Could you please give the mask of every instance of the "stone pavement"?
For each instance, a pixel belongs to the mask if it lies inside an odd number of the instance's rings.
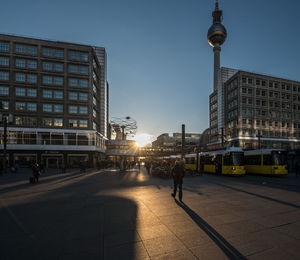
[[[74,171],[64,174],[43,174],[39,184],[28,184],[28,174],[0,176],[0,259],[156,259],[300,259],[300,178],[296,179],[293,175],[286,178],[277,178],[253,176],[233,177],[205,175],[184,178],[183,203],[179,203],[170,196],[172,183],[168,180],[150,177],[144,172],[133,170],[123,173],[114,170],[104,171],[89,170],[86,174]]]

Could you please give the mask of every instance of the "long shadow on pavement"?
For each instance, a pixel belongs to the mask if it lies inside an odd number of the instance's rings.
[[[107,259],[132,259],[136,257],[147,258],[147,254],[136,234],[136,224],[137,206],[135,202],[124,197],[105,195],[99,195],[99,191],[110,188],[105,184],[98,181],[97,174],[79,176],[83,179],[73,179],[74,182],[46,193],[27,202],[20,200],[13,204],[10,200],[0,199],[0,221],[1,225],[0,240],[1,247],[0,254],[1,259]]]
[[[184,203],[183,202],[181,203],[176,200],[175,199],[176,204],[182,208],[198,226],[202,229],[221,250],[227,255],[229,259],[246,259],[246,257],[244,256],[235,248],[223,237],[212,227],[195,212]]]
[[[262,195],[255,193],[243,190],[244,189],[237,188],[227,185],[219,183],[213,182],[211,183],[213,183],[220,186],[236,191],[248,194],[254,196],[264,199],[279,203],[285,205],[299,209],[300,209],[300,206],[295,204],[280,200],[263,195]]]

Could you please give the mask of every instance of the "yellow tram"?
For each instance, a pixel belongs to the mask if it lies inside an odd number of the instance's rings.
[[[244,152],[244,158],[245,162],[244,162],[247,174],[253,174],[274,175],[288,175],[287,164],[287,153],[285,150],[277,149],[260,149],[258,150],[250,150]]]
[[[208,152],[200,153],[200,159],[199,166],[201,172],[205,172],[218,174],[231,175],[245,175],[245,168],[243,164],[244,154],[241,148],[235,147],[230,147],[225,150],[213,151]]]

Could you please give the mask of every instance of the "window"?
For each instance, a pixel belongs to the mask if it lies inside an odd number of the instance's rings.
[[[8,110],[9,108],[9,102],[7,101],[2,101],[2,109],[4,110]],[[1,101],[0,100],[0,102],[1,102]]]
[[[54,77],[54,85],[61,86],[63,85],[63,78],[61,77]]]
[[[245,104],[246,104],[247,100],[244,96],[242,99],[242,103]]]
[[[25,82],[26,78],[26,75],[23,73],[16,73],[15,78],[16,76],[16,81],[19,82]]]
[[[80,87],[88,87],[88,81],[83,79],[81,80],[80,81]]]
[[[73,114],[77,114],[78,112],[78,108],[79,107],[75,106],[70,105],[69,108],[69,113]]]
[[[260,106],[261,102],[261,101],[257,99],[256,101],[256,105],[259,106]]]
[[[250,88],[248,88],[248,94],[252,94],[252,89]]]
[[[63,92],[61,91],[54,91],[54,98],[57,99],[63,99]]]
[[[97,126],[95,122],[93,122],[93,129],[96,130],[97,128]],[[192,159],[194,159],[193,157]],[[195,163],[194,161],[193,163]]]
[[[242,120],[242,124],[245,125],[246,123],[246,119],[244,117]]]
[[[43,48],[43,55],[49,57],[63,58],[64,54],[63,55],[63,50],[57,49],[47,48]]]
[[[37,48],[33,46],[28,46],[27,49],[27,53],[30,55],[36,55],[37,53]]]
[[[242,83],[244,83],[245,85],[246,81],[246,78],[243,77],[242,79]]]
[[[69,78],[69,86],[73,87],[77,87],[78,85],[78,80],[73,78]]]
[[[36,97],[37,95],[37,90],[35,89],[27,89],[27,96],[30,97]]]
[[[69,92],[69,100],[77,100],[78,98],[78,93],[76,92]]]
[[[16,44],[16,48],[15,46],[16,49],[15,49],[17,53],[26,54],[32,55],[36,55],[37,53],[37,48],[34,46],[26,46],[22,44]]]
[[[261,81],[260,80],[256,80],[256,85],[260,85],[261,83]]]
[[[263,80],[262,82],[262,86],[266,86],[266,81]]]
[[[37,104],[35,103],[27,103],[27,110],[32,112],[36,112],[37,110]]]
[[[5,80],[5,81],[9,80],[9,72],[4,72],[0,71],[0,80]]]
[[[16,88],[15,91],[16,96],[26,96],[26,92],[25,88]]]
[[[0,95],[3,96],[8,96],[9,94],[9,88],[7,87],[0,86]]]
[[[16,44],[16,52],[19,53],[25,53],[26,51],[25,46],[20,44]]]
[[[248,104],[251,105],[252,103],[252,99],[250,97],[248,100]]]
[[[82,52],[73,51],[69,51],[69,59],[73,60],[88,61],[88,53]]]
[[[55,104],[54,107],[54,112],[58,113],[62,113],[63,111],[63,105],[59,104]]]
[[[23,59],[16,59],[15,63],[17,68],[26,68],[26,61]]]
[[[79,109],[79,113],[82,114],[88,114],[88,107],[86,106],[80,106]]]
[[[33,60],[28,60],[27,63],[27,67],[30,69],[37,69],[37,61]]]
[[[50,76],[43,76],[42,81],[43,81],[43,85],[44,84],[52,85],[52,77]]]
[[[7,57],[0,57],[0,66],[7,66],[5,67],[9,66],[9,58]]]
[[[32,83],[36,83],[37,81],[37,75],[33,74],[27,74],[27,82]]]
[[[43,70],[48,71],[52,71],[52,63],[47,62],[43,62]]]
[[[88,127],[88,123],[87,120],[79,120],[79,127],[85,128]]]
[[[69,127],[73,128],[78,127],[78,124],[76,119],[69,119]]]
[[[95,109],[93,109],[93,117],[97,118],[95,117],[97,117],[97,113]]]
[[[266,96],[266,91],[264,90],[262,90],[261,94],[263,95],[261,96]]]
[[[54,126],[58,127],[62,127],[63,125],[63,119],[61,119],[55,118],[54,121]]]
[[[52,112],[52,104],[43,104],[43,112]]]
[[[80,56],[80,60],[83,61],[88,61],[88,53],[82,53],[81,51]]]
[[[80,74],[82,74],[87,75],[88,73],[88,67],[86,66],[80,66],[80,71],[79,69]]]
[[[63,58],[63,54],[64,56],[63,50],[57,49],[55,49],[54,52],[54,56],[58,58]]]
[[[9,43],[1,42],[0,43],[0,51],[3,52],[9,52]]]
[[[43,121],[43,126],[52,126],[52,119],[47,118],[43,118],[42,123]]]
[[[78,71],[78,67],[75,65],[69,65],[69,73],[77,73]]]
[[[93,83],[93,91],[96,95],[97,92],[97,89],[95,85]]]
[[[54,66],[54,71],[59,72],[63,72],[63,64],[57,63],[55,63]]]
[[[52,91],[50,90],[43,90],[43,98],[52,98]]]
[[[96,98],[93,96],[93,103],[96,107],[97,102]]]
[[[82,101],[87,101],[88,99],[88,94],[86,93],[79,93],[79,100]]]
[[[25,103],[23,102],[16,102],[16,110],[19,111],[25,111]]]
[[[251,78],[248,78],[248,84],[252,84],[252,82],[253,82]]]

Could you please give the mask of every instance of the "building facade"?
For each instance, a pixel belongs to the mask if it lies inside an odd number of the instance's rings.
[[[225,114],[224,141],[228,146],[239,146],[247,149],[258,148],[273,148],[296,149],[300,149],[300,82],[259,74],[243,71],[239,71],[223,84],[224,92],[224,110]]]
[[[152,147],[163,148],[170,148],[181,147],[182,139],[182,134],[180,133],[174,133],[171,137],[168,133],[164,133],[157,137],[157,140],[156,140],[152,142]],[[199,142],[201,137],[201,134],[195,133],[185,133],[185,146],[188,147],[195,148],[199,146]]]
[[[11,113],[13,120],[8,126],[7,141],[7,159],[10,164],[17,162],[22,166],[27,166],[36,161],[42,163],[47,167],[59,167],[62,162],[69,167],[74,165],[83,160],[91,166],[105,153],[105,141],[107,137],[108,115],[109,117],[108,86],[106,72],[107,63],[106,52],[104,48],[78,44],[6,35],[0,34],[0,96],[1,104],[0,111],[1,117],[6,117]],[[0,146],[1,154],[3,150],[3,124],[0,123],[1,142]]]

